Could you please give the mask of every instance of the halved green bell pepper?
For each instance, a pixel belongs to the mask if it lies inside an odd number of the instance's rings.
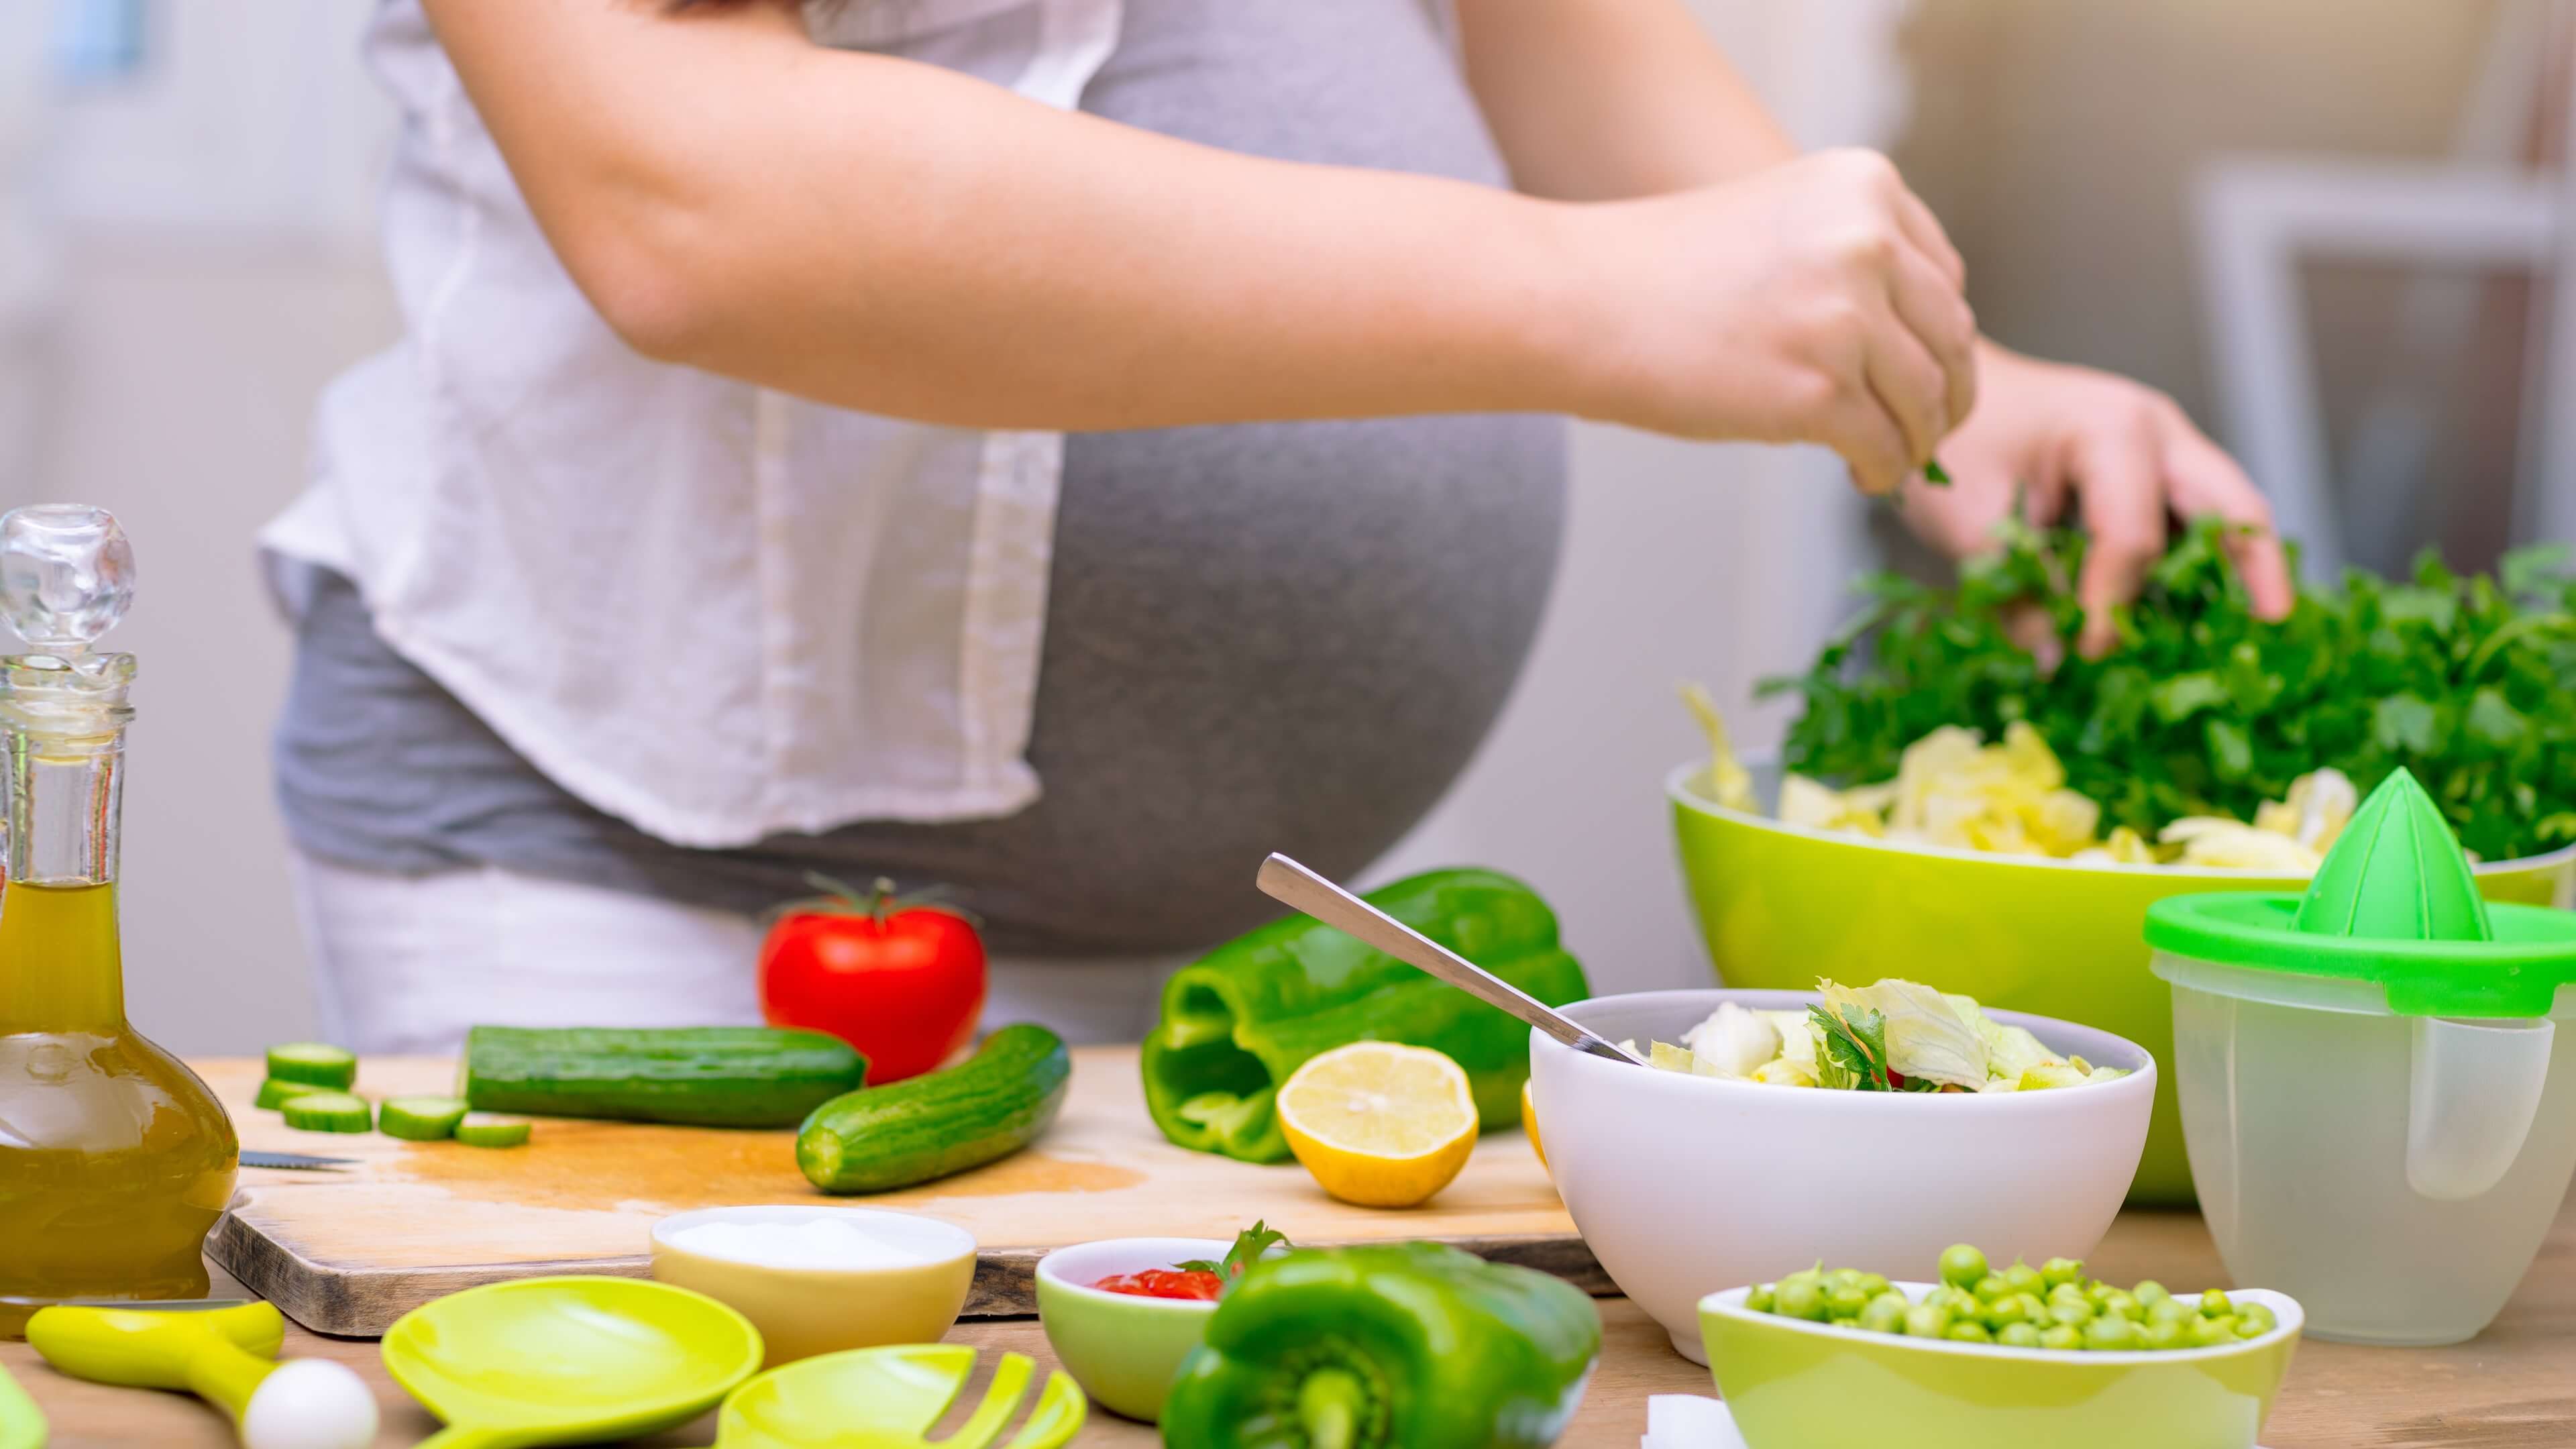
[[[1469,1075],[1482,1127],[1489,1131],[1519,1124],[1520,1088],[1528,1073],[1527,1025],[1333,928],[1299,915],[1274,922],[1218,948],[1174,976],[1164,991],[1160,1021],[1143,1044],[1142,1069],[1147,1109],[1167,1138],[1184,1147],[1267,1164],[1291,1156],[1274,1111],[1275,1091],[1306,1059],[1356,1040],[1373,1039],[1430,1047],[1452,1057]],[[1457,869],[1425,873],[1391,884],[1365,897],[1383,911],[1552,1006],[1590,994],[1581,966],[1559,945],[1555,914],[1527,885],[1491,870]]]
[[[1587,1296],[1568,1283],[1536,1270],[1492,1263],[1438,1243],[1399,1243],[1293,1252],[1259,1261],[1229,1290],[1208,1323],[1205,1341],[1180,1368],[1160,1420],[1165,1445],[1198,1449],[1534,1449],[1554,1443],[1578,1406],[1603,1339],[1598,1313]]]

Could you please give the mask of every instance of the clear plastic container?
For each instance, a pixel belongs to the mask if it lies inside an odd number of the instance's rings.
[[[2576,912],[2482,902],[2465,853],[2439,808],[2407,771],[2397,769],[2349,819],[2304,896],[2221,893],[2173,897],[2150,906],[2145,932],[2155,972],[2173,987],[2175,1079],[2188,1155],[2205,1217],[2236,1284],[2287,1291],[2303,1303],[2310,1335],[2391,1346],[2455,1343],[2480,1333],[2502,1308],[2538,1252],[2576,1173],[2576,1054],[2554,1064],[2558,1021],[2576,1016]]]
[[[2576,1051],[2552,1065],[2556,1021],[2576,1019],[2576,1003],[2563,988],[2551,1018],[2479,1021],[2393,1014],[2378,984],[2250,970],[2160,951],[2154,969],[2173,985],[2176,1078],[2191,1165],[2205,1217],[2234,1282],[2288,1291],[2307,1309],[2307,1332],[2321,1338],[2390,1345],[2446,1345],[2476,1336],[2501,1310],[2537,1254],[2576,1173]]]

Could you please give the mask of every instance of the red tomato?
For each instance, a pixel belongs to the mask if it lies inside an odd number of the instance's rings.
[[[1217,1274],[1203,1271],[1147,1270],[1138,1273],[1108,1277],[1091,1285],[1097,1290],[1114,1293],[1157,1298],[1212,1301],[1220,1296],[1224,1284]]]
[[[875,1086],[932,1071],[972,1038],[986,994],[986,955],[974,923],[959,912],[895,897],[890,882],[880,880],[865,899],[837,883],[816,879],[833,896],[787,906],[775,919],[760,950],[759,975],[763,1015],[772,1025],[825,1031],[850,1043],[868,1059],[867,1083]]]

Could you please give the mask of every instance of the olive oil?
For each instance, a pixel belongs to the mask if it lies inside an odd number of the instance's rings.
[[[188,1298],[208,1292],[201,1244],[231,1196],[237,1153],[231,1124],[204,1084],[178,1060],[134,1031],[124,1020],[113,884],[67,886],[24,884],[0,888],[0,1246],[0,1337],[20,1334],[26,1316],[45,1301],[78,1297]]]
[[[88,655],[84,646],[119,615],[131,561],[113,521],[95,509],[21,509],[0,520],[0,604],[14,628],[47,653],[0,658],[0,739],[7,764],[7,882],[0,885],[0,1337],[18,1337],[34,1309],[58,1300],[199,1298],[208,1291],[202,1241],[230,1200],[238,1158],[235,1131],[209,1089],[176,1058],[136,1033],[126,1020],[116,901],[117,837],[131,655]]]

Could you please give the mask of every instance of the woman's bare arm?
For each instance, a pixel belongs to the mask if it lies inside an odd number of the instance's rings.
[[[784,4],[672,10],[660,0],[425,0],[431,20],[555,250],[607,321],[644,353],[858,409],[962,425],[1081,429],[1473,410],[1564,411],[1690,435],[1826,442],[1851,459],[1866,486],[1889,488],[1930,448],[1925,426],[1965,370],[1970,331],[1937,236],[1883,161],[1862,155],[1821,156],[1733,185],[1632,202],[1580,206],[1433,178],[1252,159],[1053,109],[930,65],[815,46]]]
[[[555,249],[607,321],[644,352],[854,407],[955,424],[1111,427],[1216,420],[1568,405],[1559,359],[1570,279],[1546,208],[1510,194],[1438,180],[1247,159],[1047,107],[941,68],[810,44],[792,10],[767,5],[676,13],[654,0],[430,0],[431,19]]]

